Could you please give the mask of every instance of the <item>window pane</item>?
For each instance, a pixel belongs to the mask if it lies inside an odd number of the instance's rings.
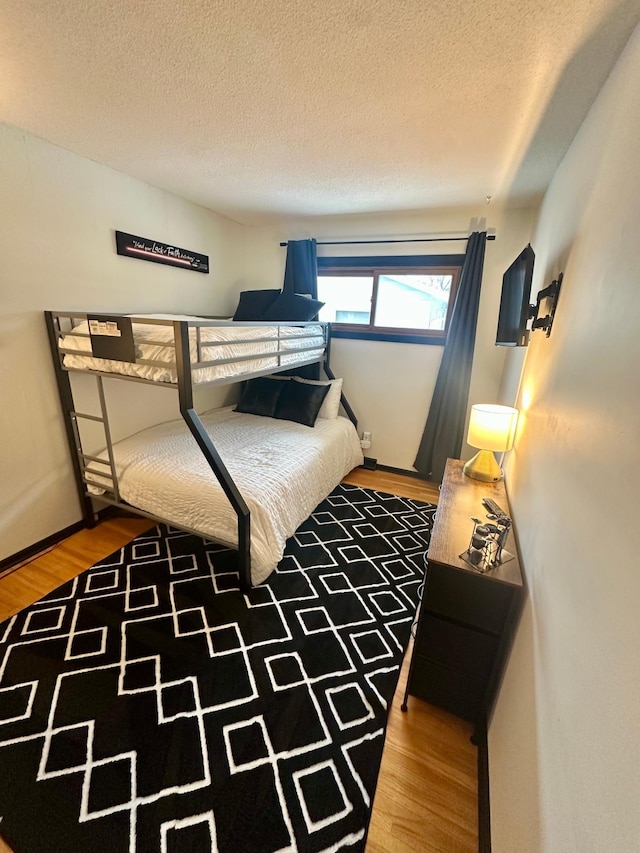
[[[322,276],[318,276],[318,299],[325,303],[319,314],[319,321],[368,325],[370,321],[373,276]]]
[[[379,275],[375,325],[390,328],[405,328],[431,330],[444,330],[452,281],[452,275],[397,274],[392,273]]]

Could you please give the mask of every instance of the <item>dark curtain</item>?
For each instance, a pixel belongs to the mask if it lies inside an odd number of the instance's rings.
[[[289,240],[287,244],[287,252],[283,288],[283,293],[306,294],[317,300],[317,244],[315,238],[306,240]],[[294,375],[307,379],[318,380],[322,378],[319,363],[314,363],[282,372],[286,375]]]
[[[417,471],[425,477],[435,482],[441,482],[447,458],[459,458],[463,439],[477,322],[478,309],[486,241],[486,232],[475,232],[469,236],[465,258],[440,367],[427,420],[414,465]]]
[[[288,241],[283,289],[285,293],[307,294],[316,300],[317,296],[317,260],[316,239]]]

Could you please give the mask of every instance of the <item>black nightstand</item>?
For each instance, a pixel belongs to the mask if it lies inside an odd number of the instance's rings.
[[[484,519],[487,514],[481,499],[489,496],[508,513],[509,509],[503,483],[488,484],[468,478],[462,473],[463,461],[448,460],[426,560],[426,578],[402,710],[407,710],[407,696],[411,694],[438,706],[478,726],[484,725],[492,710],[524,598],[524,586],[517,556],[482,575],[459,557],[467,548],[473,526],[471,515]],[[511,532],[505,546],[510,553],[516,555],[515,542]]]

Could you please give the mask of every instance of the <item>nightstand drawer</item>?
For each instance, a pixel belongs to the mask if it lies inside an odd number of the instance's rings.
[[[413,663],[413,670],[409,692],[413,695],[471,722],[475,722],[482,708],[486,679],[482,674],[470,673],[447,667],[416,654]]]
[[[500,634],[506,623],[513,594],[513,590],[509,585],[493,582],[483,575],[430,563],[427,558],[427,577],[422,607],[429,611],[495,634]]]
[[[494,635],[480,632],[447,621],[435,616],[428,612],[424,612],[421,617],[415,643],[416,653],[427,657],[446,666],[477,673],[486,677],[491,670],[500,639]]]

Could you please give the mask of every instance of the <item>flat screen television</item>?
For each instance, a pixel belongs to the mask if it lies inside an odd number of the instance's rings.
[[[535,255],[530,243],[513,262],[505,272],[503,277],[496,340],[496,345],[503,346],[524,346],[528,345],[529,333],[527,327],[528,321],[531,316],[530,303],[530,297]]]

